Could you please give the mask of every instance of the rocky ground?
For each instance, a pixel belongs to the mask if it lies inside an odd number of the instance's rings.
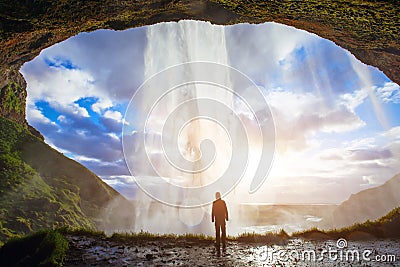
[[[400,266],[400,240],[348,241],[346,245],[345,240],[307,241],[300,239],[292,239],[283,244],[277,245],[237,243],[233,241],[229,242],[226,252],[217,257],[211,240],[197,241],[191,241],[180,239],[142,240],[122,241],[114,241],[108,238],[81,236],[68,236],[70,249],[64,266]]]

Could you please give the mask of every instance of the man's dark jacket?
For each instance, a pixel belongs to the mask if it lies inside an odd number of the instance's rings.
[[[216,225],[221,225],[225,224],[225,220],[228,221],[228,212],[227,207],[225,201],[221,199],[218,199],[214,201],[212,207],[212,222],[216,221],[215,222]]]

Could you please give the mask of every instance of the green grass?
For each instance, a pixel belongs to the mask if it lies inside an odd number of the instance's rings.
[[[0,243],[12,237],[18,237],[30,232],[45,228],[50,229],[66,226],[77,227],[94,228],[100,214],[105,206],[113,197],[118,195],[114,190],[108,187],[95,175],[79,164],[67,158],[47,145],[40,139],[30,133],[27,127],[18,124],[10,120],[0,117]]]
[[[312,234],[321,234],[334,239],[345,236],[355,232],[361,232],[368,233],[379,238],[400,238],[400,207],[392,210],[388,214],[373,222],[369,221],[362,223],[355,224],[351,226],[338,229],[328,230],[321,230],[317,228],[312,228],[304,231],[292,233],[291,235],[287,234],[283,229],[278,232],[274,232],[262,234],[254,233],[243,233],[236,236],[228,236],[227,240],[245,243],[283,243],[291,238],[308,237]],[[170,239],[192,241],[210,241],[214,240],[214,236],[209,236],[202,234],[156,234],[144,231],[136,232],[131,232],[115,233],[111,236],[107,238],[104,232],[90,230],[82,228],[64,228],[62,229],[58,230],[64,234],[90,236],[95,236],[112,239],[113,241],[126,242],[137,240],[150,241],[166,239]]]
[[[3,101],[2,105],[10,112],[14,112],[18,114],[22,114],[24,110],[24,103],[20,103],[22,102],[18,96],[22,90],[21,86],[15,82],[10,82],[2,88],[1,87],[0,93],[0,97]]]
[[[366,233],[378,238],[400,238],[400,207],[398,207],[389,212],[388,214],[374,221],[368,221],[361,223],[357,223],[350,226],[338,229],[326,230],[321,230],[317,228],[307,229],[309,230],[293,233],[292,236],[295,237],[305,237],[310,236],[313,234],[322,234],[334,239],[342,237],[348,237],[352,234],[358,232]]]
[[[30,232],[42,229],[51,229],[63,227],[94,229],[105,229],[110,227],[127,229],[131,221],[126,211],[132,211],[132,205],[117,192],[106,184],[98,177],[80,164],[66,157],[46,144],[39,138],[31,134],[27,126],[20,125],[8,119],[0,117],[0,243],[12,237],[18,237]],[[118,200],[118,208],[110,210],[108,205]]]
[[[26,127],[17,124],[9,120],[0,117],[0,212],[0,241],[4,241],[11,237],[17,237],[29,232],[43,228],[52,228],[64,223],[74,225],[79,221],[90,228],[90,223],[84,223],[88,220],[81,214],[76,214],[75,209],[79,203],[79,199],[72,201],[58,197],[58,190],[46,183],[42,176],[24,160],[22,153],[23,148],[28,144],[35,143],[41,143],[42,141],[31,134]],[[75,208],[67,208],[72,205]]]
[[[65,235],[84,236],[88,236],[105,238],[106,236],[106,234],[102,231],[97,230],[93,229],[78,227],[65,226],[60,228],[59,228],[56,230]]]
[[[143,241],[168,240],[172,239],[176,240],[195,241],[212,241],[214,238],[211,236],[199,233],[199,234],[188,233],[182,234],[175,234],[171,233],[167,234],[161,234],[151,233],[147,231],[131,232],[114,232],[111,236],[107,236],[103,231],[96,230],[79,227],[78,228],[68,227],[64,227],[56,230],[65,235],[82,236],[87,236],[105,238],[115,241],[120,242],[126,242],[142,240]],[[231,237],[230,239],[232,240],[236,239]]]
[[[121,233],[114,233],[110,238],[111,240],[121,242],[144,241],[168,240],[176,240],[188,242],[205,242],[210,243],[213,239],[213,237],[202,234],[197,234],[187,233],[179,235],[177,234],[156,234],[145,231],[139,231],[141,232]]]
[[[164,0],[156,1],[148,1],[137,3],[135,1],[123,0],[116,1],[112,0],[89,0],[85,1],[73,0],[55,0],[17,1],[12,2],[5,0],[0,0],[0,16],[3,20],[3,27],[0,28],[0,37],[5,39],[15,34],[20,32],[45,29],[63,32],[68,32],[72,35],[82,31],[90,31],[94,29],[114,27],[116,29],[126,28],[136,26],[140,26],[140,22],[161,11],[165,11],[172,8],[179,9],[180,3],[173,5]],[[31,44],[35,47],[45,40],[38,40],[37,45]],[[51,38],[51,35],[46,38]]]
[[[79,227],[64,227],[56,230],[43,230],[18,238],[14,238],[10,240],[0,248],[0,266],[15,266],[19,264],[22,266],[61,266],[65,258],[68,251],[68,242],[65,236],[88,236],[120,243],[121,244],[134,244],[136,245],[147,242],[160,241],[172,241],[173,246],[185,246],[189,243],[212,245],[214,237],[201,234],[155,234],[143,231],[135,233],[115,233],[111,236],[106,236],[105,232]],[[396,208],[383,217],[373,222],[368,221],[363,223],[344,228],[325,231],[315,228],[289,235],[283,230],[279,232],[262,234],[250,233],[245,233],[232,237],[228,237],[228,241],[243,243],[284,244],[291,238],[297,238],[318,239],[322,237],[329,239],[337,239],[345,236],[349,241],[351,233],[362,232],[367,233],[379,238],[400,238],[400,208]]]
[[[168,18],[168,15],[191,12],[186,4],[179,1],[171,1],[163,0],[138,3],[127,0],[121,0],[117,1],[107,0],[98,1],[90,0],[84,2],[76,0],[38,0],[33,2],[29,1],[11,1],[1,0],[0,5],[0,16],[4,21],[3,26],[0,30],[0,36],[6,38],[19,32],[43,29],[65,31],[69,30],[74,33],[95,29],[112,27],[116,29],[124,29],[131,27],[143,25],[145,20],[149,21],[153,15],[164,13]],[[250,21],[275,21],[280,19],[317,22],[323,25],[333,25],[334,29],[349,31],[350,35],[367,38],[365,41],[393,42],[394,38],[399,36],[397,15],[399,11],[398,1],[363,1],[359,0],[345,1],[327,1],[321,0],[299,1],[281,1],[277,0],[265,1],[243,0],[211,0],[225,8],[243,16],[242,20]]]
[[[26,236],[18,238],[14,238],[10,240],[0,248],[0,266],[62,266],[68,250],[68,242],[64,236],[57,231],[51,230],[42,230]]]
[[[398,16],[400,9],[397,1],[325,1],[321,0],[301,1],[280,1],[276,0],[268,1],[240,0],[214,0],[212,1],[218,3],[251,21],[265,20],[283,22],[300,26],[310,23],[314,24],[313,28],[307,29],[314,32],[319,28],[319,35],[326,38],[331,36],[323,36],[328,33],[332,36],[334,32],[349,32],[348,39],[356,39],[363,40],[363,46],[368,47],[384,47],[391,43],[399,37],[400,33],[398,22]],[[348,46],[354,46],[350,42]]]
[[[249,243],[262,243],[271,244],[282,243],[288,240],[291,237],[282,229],[281,231],[274,233],[268,233],[262,234],[254,233],[244,233],[240,234],[236,237],[233,237],[232,240],[240,242]]]

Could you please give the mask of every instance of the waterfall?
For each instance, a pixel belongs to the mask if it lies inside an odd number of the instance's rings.
[[[177,23],[171,22],[150,26],[147,31],[147,46],[145,50],[145,78],[147,79],[166,68],[183,63],[195,61],[207,61],[228,65],[224,28],[220,26],[215,26],[205,22],[195,21],[181,21]],[[227,143],[220,128],[210,121],[194,120],[182,132],[180,128],[184,122],[179,115],[165,138],[169,136],[175,137],[179,135],[179,143],[180,151],[185,158],[192,161],[201,158],[199,146],[203,138],[211,137],[216,145],[216,152],[222,154],[226,152]],[[195,84],[175,91],[165,97],[165,101],[160,102],[159,108],[153,111],[154,116],[149,119],[148,127],[152,129],[159,129],[163,126],[156,123],[163,123],[166,115],[172,112],[174,108],[187,100],[208,97],[232,107],[232,95],[225,90],[216,90],[207,86]],[[193,175],[193,178],[186,181],[184,186],[201,186],[210,181],[205,181],[207,174],[209,180],[218,176],[218,164],[214,164],[209,170],[201,175]],[[209,107],[197,102],[183,111],[189,113],[189,117],[195,117]],[[170,89],[171,83],[168,76],[158,84],[166,91]],[[163,168],[168,168],[171,172],[165,174],[173,176],[181,175],[164,163]],[[190,70],[185,68],[185,73],[178,74],[189,76],[193,75]],[[226,118],[218,118],[218,110],[214,110],[213,117],[222,120]],[[148,145],[150,146],[154,143],[158,147],[158,143],[153,140]],[[229,80],[229,74],[225,74],[225,80]],[[143,101],[149,101],[145,94]],[[173,141],[171,145],[175,145]]]
[[[150,104],[155,98],[151,94],[156,94],[154,88],[145,90],[141,97],[142,111],[152,104],[156,105],[147,118],[145,139],[147,152],[154,168],[162,178],[175,185],[187,188],[199,187],[209,184],[219,177],[227,166],[231,151],[229,141],[223,128],[214,122],[209,120],[196,119],[188,123],[179,115],[175,117],[167,132],[161,132],[169,114],[179,105],[190,99],[207,98],[220,102],[229,107],[233,106],[232,94],[226,90],[219,89],[201,84],[191,84],[175,90],[168,92],[174,84],[175,77],[163,77],[156,83],[157,89],[167,93],[159,102]],[[213,62],[228,65],[224,27],[198,21],[181,21],[156,24],[147,28],[147,44],[144,57],[145,81],[165,69],[178,64],[197,61]],[[145,230],[161,232],[184,232],[197,231],[211,233],[210,229],[209,216],[205,207],[187,209],[183,208],[174,208],[158,203],[154,204],[144,193],[140,200],[140,207],[136,215],[136,230]],[[171,140],[166,145],[177,146],[174,140],[178,140],[179,152],[187,161],[192,162],[201,159],[205,148],[200,149],[200,145],[204,139],[211,139],[214,144],[215,151],[207,151],[216,153],[216,159],[206,171],[189,173],[182,172],[165,159],[163,148],[161,142],[162,138]],[[206,104],[197,102],[182,110],[186,117],[194,118],[211,107]],[[218,121],[224,121],[225,126],[229,124],[226,117],[221,117],[218,110],[213,110],[211,116]],[[185,193],[179,194],[165,189],[160,194],[167,194],[168,198],[175,199],[182,197]],[[179,75],[193,76],[193,70],[185,68]],[[151,175],[146,168],[139,173],[147,180]],[[229,84],[229,73],[224,73],[220,79]],[[159,219],[168,221],[168,227],[159,226]],[[138,169],[145,165],[141,162],[149,159],[137,159]],[[176,222],[177,217],[181,220],[172,226],[169,222]],[[199,226],[203,220],[207,221],[206,226]],[[221,75],[216,73],[208,73],[208,75]],[[181,204],[186,204],[183,198]]]
[[[224,27],[197,21],[181,21],[154,25],[147,28],[147,44],[144,57],[145,81],[137,90],[128,106],[125,117],[124,136],[123,144],[125,160],[140,189],[136,198],[139,202],[136,214],[136,230],[144,230],[160,232],[193,232],[212,233],[212,226],[209,221],[210,206],[218,190],[224,198],[236,187],[242,177],[254,177],[249,190],[257,190],[267,175],[274,151],[274,130],[272,114],[260,89],[244,74],[229,66]],[[253,167],[248,169],[251,146],[255,148],[251,153]],[[230,202],[232,206],[239,203],[238,198]],[[160,225],[159,221],[166,221],[168,224]],[[235,191],[229,197],[234,199]]]
[[[148,27],[147,32],[147,46],[145,52],[145,79],[168,67],[185,62],[196,61],[208,61],[228,65],[228,60],[225,39],[225,30],[223,26],[213,25],[207,22],[195,21],[188,21],[184,20],[177,23],[173,22],[162,23],[154,25]]]

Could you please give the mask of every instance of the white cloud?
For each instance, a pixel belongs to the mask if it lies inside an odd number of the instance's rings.
[[[112,107],[113,105],[111,99],[105,98],[101,98],[95,103],[91,106],[92,110],[95,112],[100,114],[105,110]]]
[[[113,184],[111,185],[118,184],[136,184],[135,178],[133,176],[129,175],[113,175],[111,176],[103,176],[103,179],[109,184]]]
[[[393,127],[387,131],[381,134],[385,137],[389,137],[388,138],[396,140],[400,140],[400,126],[395,126],[397,127]]]
[[[51,124],[56,124],[43,115],[42,111],[41,111],[35,108],[37,107],[28,106],[26,113],[27,121],[34,124],[36,123]]]
[[[365,125],[365,122],[360,119],[355,113],[346,106],[333,103],[329,103],[323,98],[310,93],[296,93],[285,91],[272,91],[266,96],[271,107],[275,120],[277,135],[278,149],[282,148],[286,150],[290,148],[297,150],[305,149],[311,145],[311,137],[319,132],[335,132],[339,133],[357,129]]]
[[[107,118],[112,119],[118,122],[121,122],[122,120],[122,115],[121,113],[117,111],[108,110],[104,113],[104,117]]]
[[[82,161],[89,162],[89,161],[92,162],[101,163],[101,161],[97,158],[88,157],[80,155],[75,155],[77,156],[73,156],[73,159],[80,162],[84,162]]]
[[[120,140],[120,138],[114,133],[108,133],[108,137],[109,136],[114,139],[116,140]]]
[[[372,149],[353,150],[349,150],[347,154],[349,160],[358,161],[371,161],[385,159],[394,157],[393,156],[393,155],[389,149],[384,149],[374,148]]]
[[[371,148],[375,146],[376,142],[376,138],[372,137],[368,137],[366,138],[359,138],[352,140],[349,142],[345,142],[345,143],[348,148],[348,150],[354,150],[358,149]]]
[[[29,62],[22,67],[21,71],[28,83],[27,89],[29,93],[28,98],[29,102],[33,103],[39,100],[58,103],[62,106],[69,105],[83,97],[91,96],[97,94],[96,89],[92,83],[93,77],[85,71],[76,69],[69,69],[49,67],[39,58],[32,63]],[[38,74],[33,71],[34,68],[39,68],[43,70]]]
[[[364,89],[359,89],[361,90],[357,90],[352,93],[346,93],[342,95],[340,95],[341,100],[342,98],[342,103],[347,106],[352,110],[353,110],[364,102],[364,101],[368,96],[368,91]]]
[[[376,88],[377,95],[381,98],[383,102],[388,103],[392,103],[399,104],[400,102],[400,86],[393,82],[386,82],[383,87],[380,87]]]
[[[135,90],[143,81],[143,72],[144,52],[146,41],[146,27],[140,27],[138,28],[122,31],[100,30],[90,33],[81,33],[58,44],[42,51],[38,59],[42,61],[44,66],[39,66],[39,60],[35,63],[31,62],[26,66],[24,65],[23,70],[31,65],[30,71],[40,76],[47,72],[44,60],[62,58],[68,61],[77,68],[69,73],[80,73],[84,72],[88,76],[87,82],[95,88],[95,94],[101,98],[116,100],[118,102],[131,98]],[[80,83],[81,95],[85,95],[87,91]],[[53,68],[61,70],[63,68]],[[62,73],[68,73],[63,70]]]
[[[61,110],[64,109],[66,113],[70,113],[77,116],[84,117],[90,117],[87,110],[85,108],[81,107],[77,104],[71,104],[61,107]]]
[[[62,123],[65,123],[67,120],[65,115],[61,115],[57,117],[57,120]]]
[[[366,181],[366,184],[371,185],[376,185],[380,184],[379,180],[378,182],[375,176],[373,175],[364,175],[363,177],[362,175],[362,179],[365,183]]]

